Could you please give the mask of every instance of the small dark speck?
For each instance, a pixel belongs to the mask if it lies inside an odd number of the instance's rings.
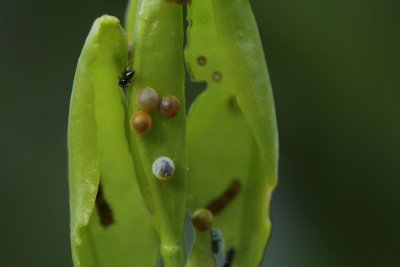
[[[221,81],[222,79],[222,73],[218,71],[215,71],[212,75],[212,79],[217,82]]]

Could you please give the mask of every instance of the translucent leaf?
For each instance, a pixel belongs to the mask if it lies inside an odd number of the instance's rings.
[[[187,63],[194,81],[207,81],[207,87],[194,104],[189,114],[188,123],[189,181],[189,208],[193,210],[205,206],[214,209],[215,226],[222,230],[226,243],[225,247],[235,252],[233,266],[257,266],[261,261],[270,232],[269,207],[271,193],[276,184],[277,172],[277,134],[272,93],[261,43],[248,1],[240,0],[204,0],[193,1],[188,10],[188,19],[190,26],[188,33],[188,46],[185,53]],[[199,263],[202,255],[193,255],[198,258]],[[204,261],[209,257],[205,253]]]
[[[125,66],[127,58],[127,39],[116,17],[104,16],[95,21],[79,59],[74,81],[70,110],[68,133],[69,166],[71,215],[71,238],[74,267],[99,266],[105,267],[120,266],[155,266],[157,255],[157,243],[154,229],[150,221],[150,217],[142,202],[136,183],[132,161],[126,136],[126,118],[124,106],[123,94],[118,85],[118,76]]]

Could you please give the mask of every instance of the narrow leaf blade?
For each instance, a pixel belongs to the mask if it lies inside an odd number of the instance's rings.
[[[125,66],[127,57],[127,43],[125,35],[117,19],[110,16],[104,16],[96,20],[87,39],[78,63],[71,100],[68,135],[71,214],[71,241],[74,266],[127,266],[140,263],[146,266],[154,266],[157,257],[156,244],[156,238],[148,215],[142,203],[135,181],[135,177],[125,129],[126,121],[123,94],[118,86],[118,76],[121,70]]]

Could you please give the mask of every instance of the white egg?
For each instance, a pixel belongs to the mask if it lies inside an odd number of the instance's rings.
[[[168,180],[174,175],[175,169],[175,165],[172,159],[171,159],[167,157],[159,157],[153,162],[152,169],[153,174],[159,179],[162,180]]]

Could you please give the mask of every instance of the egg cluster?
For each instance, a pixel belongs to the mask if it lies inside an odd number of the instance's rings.
[[[160,100],[158,93],[153,88],[147,87],[138,92],[136,98],[137,107],[140,109],[133,114],[130,119],[130,125],[132,130],[138,135],[146,135],[151,129],[153,124],[153,120],[150,113],[157,108],[162,117],[169,119],[174,118],[179,113],[180,103],[176,97],[171,95],[163,96]],[[175,169],[175,165],[171,158],[165,157],[158,157],[153,163],[152,170],[155,177],[161,180],[169,180],[174,175]]]
[[[132,129],[139,135],[143,135],[147,134],[150,130],[152,126],[152,117],[148,114],[157,108],[162,116],[166,118],[172,118],[176,116],[179,112],[180,106],[179,100],[174,96],[163,96],[160,100],[157,92],[153,88],[147,87],[138,92],[136,99],[139,110],[132,115],[130,121]]]

